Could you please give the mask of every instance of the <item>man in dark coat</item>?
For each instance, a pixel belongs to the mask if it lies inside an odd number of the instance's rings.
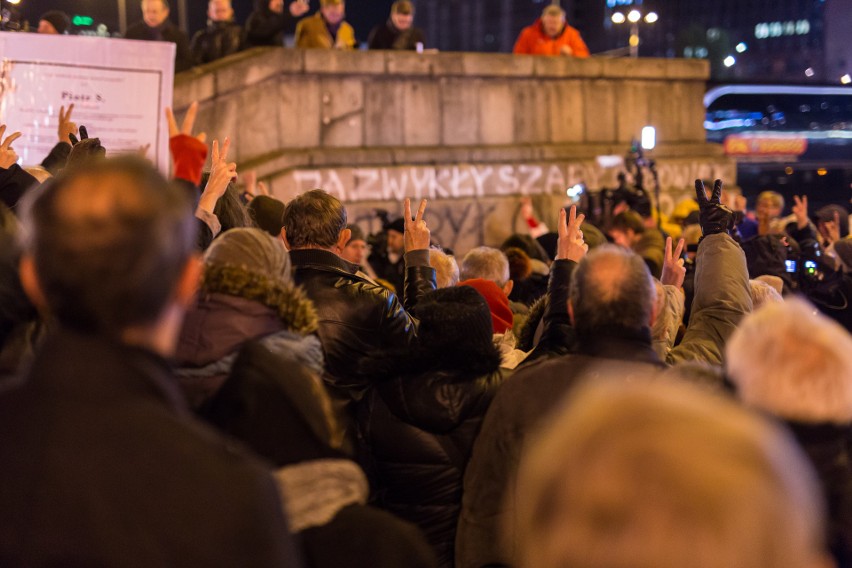
[[[426,202],[421,203],[416,219],[410,218],[410,203],[406,200],[405,242],[406,246],[405,263],[407,267],[404,302],[400,302],[396,294],[356,274],[356,267],[339,257],[339,252],[350,239],[346,211],[340,201],[321,190],[312,190],[292,200],[285,209],[282,236],[290,252],[295,282],[302,287],[317,308],[319,319],[319,336],[325,352],[329,387],[337,399],[345,401],[360,401],[372,386],[372,377],[354,368],[355,363],[378,348],[391,349],[412,345],[417,338],[416,321],[410,313],[422,295],[436,288],[436,272],[429,264],[430,233],[423,218]]]
[[[437,554],[441,567],[453,567],[455,535],[461,504],[463,477],[473,444],[489,404],[503,379],[500,352],[492,340],[492,318],[488,302],[471,286],[452,286],[427,294],[418,305],[419,328],[417,345],[409,348],[375,352],[360,364],[373,375],[377,386],[359,409],[360,438],[369,450],[374,498],[377,505],[417,525],[423,530]]]
[[[195,226],[188,198],[138,157],[94,162],[58,177],[37,195],[23,222],[29,237],[21,263],[21,278],[25,291],[42,312],[52,314],[57,329],[44,341],[23,379],[0,396],[0,566],[300,566],[271,476],[263,466],[195,420],[180,393],[166,361],[173,351],[184,310],[194,295],[199,274],[198,263],[193,258]]]
[[[124,35],[125,39],[152,41],[168,41],[176,44],[175,65],[175,72],[181,72],[192,67],[192,57],[189,47],[187,35],[168,19],[170,10],[168,0],[142,0],[143,21],[135,23],[129,27]]]
[[[653,372],[666,366],[652,348],[650,329],[654,322],[655,289],[651,276],[641,257],[621,247],[602,246],[586,256],[580,228],[582,215],[565,223],[565,214],[561,213],[556,260],[552,266],[547,321],[559,316],[569,319],[573,352],[566,356],[535,361],[519,370],[502,385],[488,411],[465,476],[463,504],[457,535],[456,566],[463,568],[505,564],[514,556],[514,540],[510,537],[501,539],[504,519],[514,507],[514,493],[507,483],[519,461],[527,437],[570,390],[583,379],[603,374],[626,377]],[[709,302],[703,293],[686,338],[667,358],[671,363],[693,359],[716,364],[724,343],[741,317],[751,309],[745,260],[742,253],[727,233],[733,226],[733,212],[720,204],[721,182],[717,181],[712,200],[708,200],[702,183],[697,190],[702,208],[701,221],[704,236],[698,254],[707,254],[715,263],[704,263],[705,274],[696,277],[716,280],[718,302]],[[571,286],[554,286],[554,281],[569,275]],[[554,322],[546,321],[545,328],[554,327]]]
[[[421,29],[413,27],[415,9],[412,3],[408,0],[398,0],[392,6],[388,21],[374,28],[369,35],[368,44],[370,50],[411,50],[422,49],[425,43],[425,35]]]
[[[243,28],[233,20],[234,12],[230,0],[209,0],[208,5],[208,18],[207,27],[203,30],[199,30],[193,37],[190,47],[195,65],[205,64],[241,51],[245,44]]]

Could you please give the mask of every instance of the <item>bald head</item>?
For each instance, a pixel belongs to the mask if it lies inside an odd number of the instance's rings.
[[[580,332],[591,332],[606,327],[637,329],[648,327],[652,320],[656,294],[652,278],[643,260],[636,254],[615,246],[603,246],[595,249],[582,260],[573,274],[570,300],[575,328]]]
[[[47,184],[25,211],[26,256],[31,259],[44,302],[53,315],[65,326],[84,331],[116,335],[128,327],[152,323],[162,314],[194,248],[195,226],[188,198],[180,189],[172,186],[150,165],[134,158],[121,158],[90,163],[85,168],[72,168]]]

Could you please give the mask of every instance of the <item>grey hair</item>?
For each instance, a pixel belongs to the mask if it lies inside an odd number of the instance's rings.
[[[779,303],[771,303],[745,318],[726,345],[726,365],[729,377],[737,387],[739,397],[747,404],[772,413],[785,419],[812,423],[829,422],[845,425],[852,421],[852,337],[836,322],[818,313],[812,305],[801,299],[794,299]]]
[[[510,271],[508,259],[504,253],[498,249],[482,246],[470,250],[463,259],[460,269],[461,280],[478,279],[483,279],[492,281],[502,288],[510,280]]]
[[[587,254],[573,273],[570,298],[573,309],[575,328],[582,332],[590,332],[605,327],[636,329],[649,327],[656,300],[656,291],[653,279],[643,259],[631,251],[612,245],[606,245],[597,248]]]

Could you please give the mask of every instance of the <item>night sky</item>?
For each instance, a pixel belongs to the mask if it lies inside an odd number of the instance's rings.
[[[21,0],[18,8],[33,27],[37,27],[40,14],[52,9],[63,10],[71,16],[76,14],[94,17],[96,23],[103,22],[112,30],[118,30],[118,11],[117,2],[106,0]],[[387,18],[393,0],[347,0],[347,19],[354,27],[359,41],[365,41],[372,27],[383,21]],[[189,11],[189,20],[190,34],[206,25],[206,2],[202,0],[187,0]],[[252,8],[252,0],[232,0],[237,21],[244,23]],[[141,19],[140,3],[136,0],[128,0],[128,24]],[[177,13],[176,0],[171,0],[172,6],[171,19],[177,24]],[[311,0],[311,4],[314,9],[318,8],[320,0]]]

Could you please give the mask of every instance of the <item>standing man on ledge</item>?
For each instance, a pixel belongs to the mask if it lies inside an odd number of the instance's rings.
[[[192,68],[192,58],[189,47],[189,41],[185,33],[169,20],[170,7],[167,0],[142,0],[141,4],[143,15],[143,21],[134,24],[128,28],[125,34],[125,39],[153,41],[168,41],[176,44],[175,73]]]
[[[541,17],[534,24],[523,29],[515,45],[513,52],[517,54],[567,56],[585,58],[589,56],[589,51],[578,30],[567,24],[565,11],[557,5],[549,5],[544,10]]]
[[[317,48],[350,50],[354,49],[356,41],[354,29],[345,19],[345,5],[344,0],[320,0],[320,10],[314,15],[299,22],[296,29],[296,48]]]

